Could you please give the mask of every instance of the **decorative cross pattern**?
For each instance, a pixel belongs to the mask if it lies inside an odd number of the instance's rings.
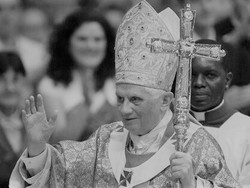
[[[131,170],[130,172],[128,171],[123,170],[123,174],[121,174],[120,179],[119,187],[120,186],[128,187],[126,186],[129,184],[130,184],[133,172]]]
[[[171,41],[163,39],[157,38],[152,38],[151,40],[151,44],[147,43],[146,44],[147,47],[149,47],[151,52],[156,53],[163,53],[161,52],[170,53],[174,53],[180,56],[185,56],[190,57],[188,56],[197,57],[201,57],[210,59],[215,60],[220,60],[220,58],[226,55],[225,51],[221,49],[221,45],[215,44],[195,44],[194,40],[188,39],[190,40],[180,41]]]

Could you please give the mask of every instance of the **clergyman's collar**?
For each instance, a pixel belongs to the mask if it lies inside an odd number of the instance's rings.
[[[217,128],[219,127],[234,114],[234,113],[238,111],[230,107],[223,99],[222,101],[219,105],[212,109],[207,111],[201,112],[191,111],[191,112],[194,116],[202,125],[206,126],[217,127]]]
[[[205,111],[201,112],[197,112],[192,110],[191,111],[194,115],[197,120],[200,121],[205,121],[206,119],[205,115],[206,113],[214,111],[220,108],[224,103],[224,98],[221,103],[217,106],[212,109]]]

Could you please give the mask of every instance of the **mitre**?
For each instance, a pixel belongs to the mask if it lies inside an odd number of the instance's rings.
[[[133,84],[157,89],[161,89],[169,92],[171,89],[178,65],[178,55],[164,52],[160,53],[151,52],[150,45],[153,38],[155,38],[172,41],[178,41],[180,37],[180,20],[173,10],[167,8],[158,14],[151,5],[145,1],[142,1],[130,9],[125,15],[121,24],[118,29],[116,37],[115,48],[116,81],[116,84],[125,83]]]

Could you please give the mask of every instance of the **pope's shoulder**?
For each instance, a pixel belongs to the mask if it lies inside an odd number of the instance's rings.
[[[124,124],[120,121],[118,121],[109,124],[105,124],[99,127],[87,140],[81,141],[82,140],[78,141],[67,140],[59,142],[58,145],[62,146],[62,147],[70,145],[82,145],[83,143],[87,144],[93,142],[93,143],[97,141],[98,140],[103,140],[101,141],[105,142],[105,140],[109,139],[112,132],[117,131],[124,128],[123,125]]]
[[[116,121],[118,122],[108,123],[110,124],[105,124],[100,127],[100,129],[108,131],[112,131],[111,132],[119,128],[123,128],[123,124],[122,121]]]

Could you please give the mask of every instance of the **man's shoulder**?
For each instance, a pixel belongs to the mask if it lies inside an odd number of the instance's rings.
[[[190,143],[191,142],[195,142],[207,140],[207,141],[209,140],[213,142],[214,142],[214,137],[202,126],[198,124],[191,122],[190,121],[190,125],[188,129],[187,128],[187,132],[186,135]]]
[[[118,121],[119,122],[114,122],[109,124],[105,124],[99,127],[87,140],[81,141],[77,141],[67,140],[59,142],[59,146],[63,147],[63,148],[71,146],[75,145],[74,146],[74,147],[77,146],[81,147],[81,148],[85,146],[83,145],[88,145],[92,143],[94,143],[95,144],[97,139],[99,139],[103,141],[109,139],[111,134],[113,131],[117,131],[119,128],[123,128],[123,126],[122,122]]]
[[[192,123],[191,123],[189,128],[189,132],[190,130],[193,134],[193,136],[202,136],[207,134],[208,133],[209,134],[207,130],[202,126]]]
[[[195,124],[191,122],[188,131],[189,132],[192,134],[192,138],[195,140],[198,139],[205,140],[203,139],[210,140],[214,141],[214,137],[202,126]]]
[[[201,130],[201,133],[204,129],[202,125],[195,119],[192,119],[190,122],[189,126],[187,130],[187,134],[193,134],[197,132],[197,131],[200,132]]]
[[[233,116],[238,117],[236,118],[241,118],[247,121],[250,121],[250,116],[249,116],[237,111],[237,112],[232,115]]]
[[[194,129],[193,133],[189,141],[186,146],[188,149],[191,145],[195,148],[194,150],[198,149],[198,148],[202,149],[205,146],[210,146],[214,148],[218,148],[216,149],[221,152],[221,149],[218,143],[214,137],[206,130],[206,128],[197,125],[196,129]]]
[[[115,122],[107,124],[102,125],[100,128],[101,131],[107,131],[112,132],[118,129],[119,128],[123,128],[123,123],[120,121],[116,121],[118,122]]]
[[[100,127],[96,132],[94,135],[103,139],[109,139],[112,132],[117,131],[121,130],[119,129],[124,129],[123,123],[120,121],[116,121],[118,122],[108,123],[110,124],[105,124],[101,126]]]
[[[237,112],[233,114],[228,120],[229,121],[224,123],[231,123],[235,124],[235,127],[245,127],[250,129],[250,117],[240,112]]]

